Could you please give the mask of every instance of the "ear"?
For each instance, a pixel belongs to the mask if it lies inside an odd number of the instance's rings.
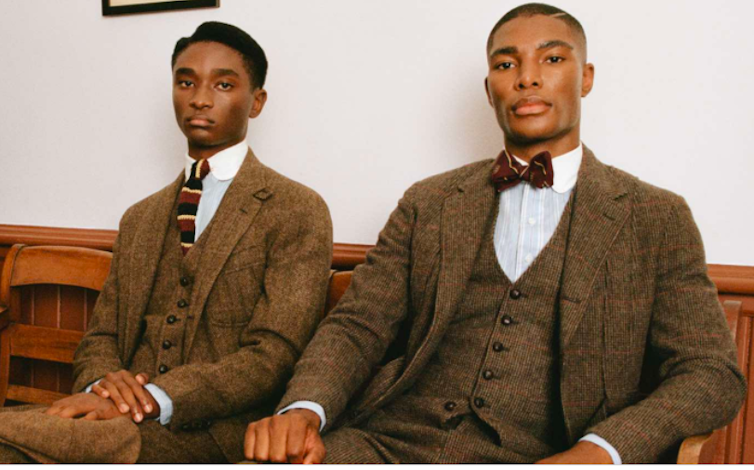
[[[582,98],[587,96],[591,92],[594,83],[595,69],[594,65],[590,63],[586,63],[583,68],[581,95]]]
[[[491,97],[491,91],[490,93],[488,78],[485,78],[484,83],[485,91],[488,99],[488,103],[492,106],[494,107]]]
[[[254,100],[249,115],[251,119],[258,117],[261,113],[263,109],[267,99],[267,92],[262,88],[256,88],[252,93]]]

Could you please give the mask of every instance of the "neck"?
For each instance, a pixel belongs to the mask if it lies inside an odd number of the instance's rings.
[[[206,147],[190,143],[188,143],[188,155],[195,160],[209,159],[220,152],[236,145],[245,140],[245,135],[243,139],[216,146]]]
[[[551,139],[541,141],[529,142],[519,142],[506,136],[505,139],[505,150],[509,153],[527,162],[540,153],[548,151],[553,158],[563,155],[577,148],[580,143],[580,133],[577,131],[566,135]]]

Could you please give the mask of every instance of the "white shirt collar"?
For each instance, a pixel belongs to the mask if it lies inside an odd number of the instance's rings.
[[[217,153],[208,159],[210,167],[210,172],[218,181],[225,181],[234,178],[238,172],[243,162],[248,151],[248,146],[245,140]],[[185,178],[188,179],[195,160],[187,154],[185,156]]]
[[[556,192],[561,194],[571,190],[576,184],[579,170],[583,155],[583,144],[579,142],[579,146],[573,150],[552,159],[554,178],[552,189]],[[528,163],[514,155],[514,158],[524,165],[528,165]]]

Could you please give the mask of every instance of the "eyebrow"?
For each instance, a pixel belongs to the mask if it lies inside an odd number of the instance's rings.
[[[540,44],[537,48],[537,50],[542,50],[560,46],[565,47],[569,49],[574,50],[574,46],[565,41],[561,40],[550,40]],[[493,57],[497,55],[512,55],[518,53],[518,48],[514,46],[504,46],[492,52],[490,56]]]

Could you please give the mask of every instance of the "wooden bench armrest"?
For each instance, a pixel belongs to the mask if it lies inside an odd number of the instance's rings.
[[[712,435],[712,433],[702,435],[692,436],[683,441],[679,450],[677,462],[679,464],[698,464],[700,459],[701,452],[704,444],[709,440]]]
[[[8,307],[4,305],[0,304],[0,330],[4,329],[10,322],[10,316],[9,307]]]

